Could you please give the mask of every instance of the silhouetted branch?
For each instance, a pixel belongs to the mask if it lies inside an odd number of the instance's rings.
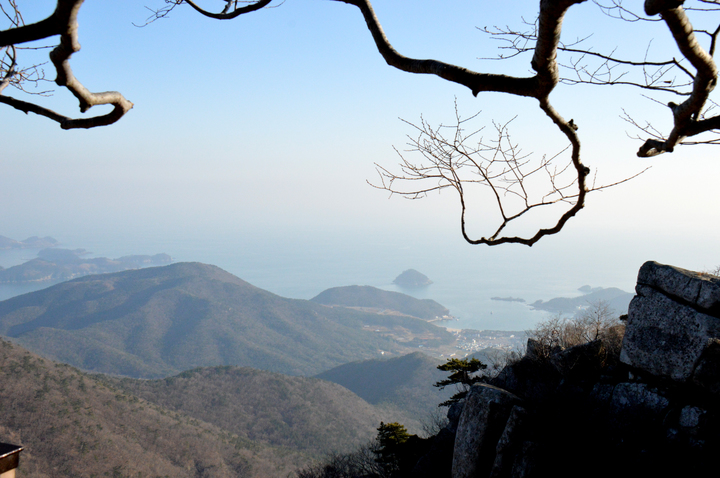
[[[57,72],[56,84],[66,88],[79,100],[80,111],[85,112],[95,105],[113,105],[112,111],[104,115],[88,118],[73,119],[38,105],[5,96],[0,96],[0,102],[26,113],[30,112],[43,116],[59,123],[63,129],[88,128],[111,124],[120,119],[134,105],[117,92],[92,93],[86,89],[74,75],[69,63],[70,57],[79,50],[77,14],[84,1],[80,0],[58,0],[55,11],[47,18],[34,24],[25,25],[20,21],[14,21],[11,28],[0,32],[0,48],[5,48],[32,41],[40,40],[56,35],[60,35],[60,44],[50,52],[50,58]],[[10,79],[17,74],[12,67],[5,76]],[[17,11],[17,5],[12,1],[10,5]],[[17,18],[21,18],[18,11]]]
[[[186,4],[202,15],[212,19],[225,20],[233,19],[243,14],[250,13],[267,7],[273,0],[260,0],[256,1],[244,0],[216,0],[216,3],[225,3],[223,8],[219,13],[212,12],[199,6],[198,2],[191,0],[165,0],[166,6],[156,10],[151,9],[152,15],[146,20],[145,24],[135,26],[145,26],[161,18],[165,18],[179,5]]]
[[[534,236],[522,238],[516,236],[508,237],[500,235],[505,226],[529,210],[541,206],[543,202],[529,204],[526,209],[514,214],[504,213],[502,202],[498,200],[500,193],[523,194],[514,190],[500,187],[497,182],[489,181],[493,174],[480,166],[478,170],[495,195],[502,217],[501,225],[488,237],[473,239],[466,232],[465,217],[466,206],[463,191],[464,181],[460,180],[452,164],[443,165],[445,151],[441,151],[436,174],[431,174],[427,177],[439,180],[443,187],[451,187],[458,191],[461,205],[461,228],[464,237],[469,243],[495,245],[505,243],[517,243],[532,245],[544,236],[559,232],[568,219],[573,216],[583,207],[586,190],[586,177],[590,170],[582,164],[580,157],[580,143],[574,123],[565,121],[549,102],[549,95],[560,80],[556,58],[563,18],[568,8],[585,0],[541,1],[537,25],[537,34],[531,66],[537,75],[525,78],[473,72],[464,68],[438,61],[413,59],[403,56],[394,49],[385,34],[368,0],[337,0],[359,7],[379,51],[389,65],[410,73],[432,74],[449,81],[468,87],[474,96],[483,91],[492,91],[536,98],[542,110],[570,141],[572,164],[576,174],[577,193],[572,206],[552,227],[539,230]],[[408,163],[403,163],[407,178],[411,180],[422,179],[427,169],[422,167],[415,169]],[[522,164],[515,157],[505,164],[510,174],[517,173]],[[381,167],[381,178],[390,182],[386,188],[385,183],[379,187],[392,191],[393,175]],[[432,129],[424,125],[419,130],[432,140],[433,136],[443,144],[448,145]],[[472,162],[459,147],[454,151]],[[422,195],[436,188],[416,190]],[[522,190],[522,181],[514,183]],[[559,188],[556,192],[565,199]],[[405,196],[412,196],[415,192],[411,192]],[[431,150],[424,153],[431,156]]]
[[[674,125],[667,138],[662,141],[650,139],[641,147],[637,154],[641,157],[648,157],[667,152],[672,152],[675,146],[681,143],[684,138],[715,129],[717,122],[712,119],[699,121],[703,108],[708,100],[710,92],[715,88],[717,81],[717,68],[712,57],[708,52],[703,49],[697,40],[690,21],[681,5],[683,3],[672,0],[670,4],[679,3],[677,7],[657,12],[666,23],[678,47],[683,55],[697,71],[694,78],[692,92],[686,100],[680,104],[670,103],[668,105],[672,112]],[[655,12],[663,2],[647,0],[646,5],[646,11]]]
[[[552,157],[533,158],[531,154],[523,153],[519,146],[511,140],[509,129],[512,120],[502,124],[494,124],[494,138],[488,141],[481,137],[482,128],[466,133],[465,129],[476,116],[462,119],[457,110],[454,125],[433,127],[422,118],[419,125],[409,124],[417,130],[417,137],[409,137],[408,149],[404,153],[398,152],[401,158],[400,173],[394,173],[378,164],[379,183],[372,186],[412,199],[419,199],[431,192],[452,189],[457,193],[461,209],[461,229],[466,240],[471,243],[492,245],[510,242],[532,245],[543,236],[557,232],[568,219],[578,211],[587,191],[585,181],[588,171],[579,161],[578,148],[570,145]],[[498,224],[489,226],[493,233],[478,239],[469,237],[466,228],[467,204],[470,188],[478,188],[489,190],[498,218]],[[501,235],[505,228],[532,210],[554,205],[565,202],[569,209],[551,226],[530,237],[505,237]],[[569,148],[574,152],[568,162],[554,165]],[[535,185],[544,176],[547,189],[538,193]],[[569,129],[573,138],[574,128],[564,124],[561,118],[555,116],[562,129]],[[415,153],[421,158],[419,162],[411,161],[406,153]],[[557,115],[546,105],[548,116]],[[577,167],[582,168],[581,174],[577,173]]]
[[[430,162],[426,165],[411,163],[402,158],[401,173],[395,175],[378,165],[381,181],[380,188],[409,197],[419,197],[432,191],[450,187],[459,193],[462,234],[469,243],[495,245],[509,242],[531,245],[544,236],[559,232],[567,221],[583,208],[586,193],[609,186],[587,186],[589,170],[581,161],[579,136],[573,120],[566,121],[550,102],[550,95],[559,83],[613,86],[628,85],[655,92],[679,95],[683,102],[669,104],[673,117],[673,129],[665,136],[648,125],[642,127],[626,114],[625,118],[650,136],[637,154],[645,157],[672,151],[677,144],[688,144],[685,138],[719,130],[720,118],[708,114],[713,104],[709,97],[717,81],[717,69],[713,59],[720,27],[695,31],[687,16],[681,0],[645,0],[644,7],[646,17],[625,7],[621,0],[608,0],[609,4],[597,3],[608,16],[632,22],[661,21],[667,25],[683,57],[657,61],[650,59],[649,46],[642,60],[621,58],[613,49],[607,54],[582,47],[588,36],[569,43],[560,41],[566,11],[585,0],[540,0],[538,17],[525,32],[504,28],[484,29],[493,38],[503,41],[501,60],[532,52],[529,76],[518,76],[479,72],[439,60],[407,57],[396,50],[388,39],[369,0],[333,0],[358,7],[379,53],[390,67],[413,74],[428,74],[465,87],[475,96],[482,92],[496,92],[532,98],[568,141],[569,161],[558,168],[553,164],[560,156],[534,162],[520,153],[507,134],[507,124],[496,126],[497,137],[491,145],[481,143],[471,149],[463,132],[464,121],[458,117],[454,137],[444,138],[442,128],[433,128],[423,121],[416,128],[420,134],[413,147]],[[0,102],[27,113],[32,112],[58,122],[63,129],[88,128],[114,123],[134,106],[118,92],[93,93],[87,90],[74,76],[69,64],[72,54],[79,52],[77,14],[84,0],[57,0],[55,11],[45,19],[29,25],[24,24],[15,0],[0,0],[0,8],[11,27],[0,32],[0,47],[4,56],[0,65]],[[32,103],[4,96],[10,85],[22,88],[23,82],[42,80],[42,72],[18,68],[16,59],[18,45],[60,35],[60,40],[49,56],[57,74],[56,83],[69,91],[78,99],[82,113],[97,105],[111,105],[110,113],[92,118],[73,119]],[[165,17],[183,2],[203,16],[220,20],[232,19],[270,6],[271,0],[164,0],[164,7],[154,11],[147,24]],[[475,239],[469,237],[465,225],[465,186],[479,183],[489,189],[501,221],[488,236]],[[503,236],[507,226],[532,210],[564,203],[567,207],[557,221],[527,237]],[[545,176],[549,188],[535,198],[527,184],[527,177]],[[717,0],[699,0],[702,6],[694,11],[719,12]],[[405,190],[396,189],[394,183],[400,180],[421,182],[424,186]],[[508,200],[521,202],[519,210],[508,208]],[[697,35],[708,41],[707,52],[699,43]],[[571,56],[562,64],[558,62],[558,53]],[[717,139],[701,139],[691,143],[716,143]],[[472,180],[462,174],[469,169],[475,174]]]

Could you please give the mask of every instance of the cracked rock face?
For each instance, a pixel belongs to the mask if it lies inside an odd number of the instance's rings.
[[[720,278],[667,265],[663,265],[653,261],[648,261],[639,270],[637,283],[648,286],[661,292],[670,297],[687,304],[715,317],[720,317]]]
[[[640,269],[635,297],[629,307],[627,325],[620,360],[625,363],[656,376],[684,382],[692,379],[703,352],[720,334],[720,279],[710,276],[648,261]]]
[[[516,396],[505,390],[490,385],[478,384],[473,386],[468,395],[460,419],[457,430],[452,467],[452,478],[473,478],[477,476],[487,476],[490,472],[496,459],[496,447],[503,434],[514,407],[520,404],[521,400]]]

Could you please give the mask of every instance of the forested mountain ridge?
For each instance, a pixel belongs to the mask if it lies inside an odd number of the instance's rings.
[[[56,478],[115,476],[182,477],[282,477],[328,452],[347,452],[373,438],[380,422],[406,421],[407,416],[384,407],[373,406],[342,386],[319,379],[285,375],[248,368],[230,367],[201,368],[160,380],[142,380],[87,373],[40,357],[15,344],[0,340],[0,435],[4,441],[24,446],[18,477]]]
[[[255,369],[228,366],[196,369],[171,377],[156,380],[104,377],[105,381],[132,394],[163,407],[215,425],[253,440],[318,456],[331,452],[349,450],[368,441],[375,436],[377,427],[381,421],[407,421],[407,416],[398,411],[375,407],[341,385],[320,379],[284,375]]]
[[[345,364],[319,374],[315,377],[336,383],[350,390],[372,405],[389,405],[400,409],[416,420],[423,420],[438,410],[438,404],[448,399],[456,392],[452,386],[442,391],[435,387],[434,383],[447,378],[447,373],[438,370],[437,366],[446,361],[433,358],[419,352],[387,359],[373,359]]]
[[[177,263],[166,266],[84,277],[0,302],[0,334],[11,337],[20,344],[46,357],[91,371],[147,378],[160,378],[198,367],[222,365],[246,366],[296,375],[311,375],[344,363],[380,356],[384,352],[400,354],[420,345],[451,343],[455,337],[445,330],[421,320],[405,316],[381,315],[343,308],[328,307],[308,301],[283,298],[258,288],[214,266],[197,263]]]
[[[64,364],[59,364],[42,358],[8,342],[0,340],[0,422],[2,440],[24,446],[17,478],[64,478],[109,476],[188,477],[252,477],[285,476],[300,463],[307,462],[308,458],[297,451],[271,446],[182,414],[156,405],[108,385],[95,377]]]

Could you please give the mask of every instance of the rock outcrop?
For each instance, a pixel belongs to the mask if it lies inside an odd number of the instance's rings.
[[[502,389],[488,385],[482,384],[472,388],[472,392],[466,398],[463,412],[460,417],[457,429],[452,469],[453,475],[459,477],[486,476],[492,469],[497,457],[502,462],[502,453],[498,453],[497,449],[501,447],[500,440],[507,445],[512,435],[512,430],[507,432],[513,414],[513,423],[518,421],[517,415],[521,409],[518,405],[522,402],[518,397]]]
[[[717,370],[716,355],[713,351],[720,336],[720,278],[660,264],[648,261],[640,269],[636,290],[637,294],[630,304],[626,332],[620,359],[637,370],[655,376],[682,382],[694,381],[700,384],[707,382],[707,371],[712,368]],[[703,363],[699,377],[695,378],[695,372],[701,362],[701,356]]]
[[[503,477],[572,477],[699,476],[709,468],[715,469],[720,446],[720,278],[649,262],[640,269],[635,297],[630,307],[621,351],[600,339],[566,349],[545,346],[530,339],[525,357],[505,367],[489,384],[475,385],[464,402],[451,408],[448,415],[450,423],[439,435],[446,445],[454,432],[452,468],[433,474],[452,478]],[[418,465],[432,462],[431,457],[425,456]],[[424,476],[416,466],[414,476]]]

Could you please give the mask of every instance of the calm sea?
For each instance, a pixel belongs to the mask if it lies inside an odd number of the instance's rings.
[[[92,256],[119,257],[123,255],[169,253],[175,261],[196,261],[216,265],[256,286],[288,298],[310,299],[331,286],[367,285],[408,294],[421,299],[433,299],[448,308],[456,320],[446,323],[446,327],[507,330],[527,330],[546,317],[546,313],[533,310],[524,303],[491,300],[492,297],[514,297],[530,303],[555,297],[574,297],[581,294],[576,290],[585,284],[607,287],[615,286],[629,291],[634,276],[619,284],[616,270],[604,271],[595,266],[592,271],[567,261],[564,254],[555,256],[552,250],[508,247],[504,249],[471,247],[444,234],[411,240],[369,234],[364,237],[350,234],[309,234],[290,237],[280,234],[257,235],[196,233],[174,238],[154,236],[148,234],[106,237],[102,235],[83,236],[53,236],[68,248],[83,248],[92,252]],[[392,279],[410,267],[428,276],[434,283],[424,289],[406,290],[394,285]],[[0,266],[8,267],[33,258],[37,251],[0,251]],[[43,283],[24,286],[0,286],[0,300],[41,288]]]

